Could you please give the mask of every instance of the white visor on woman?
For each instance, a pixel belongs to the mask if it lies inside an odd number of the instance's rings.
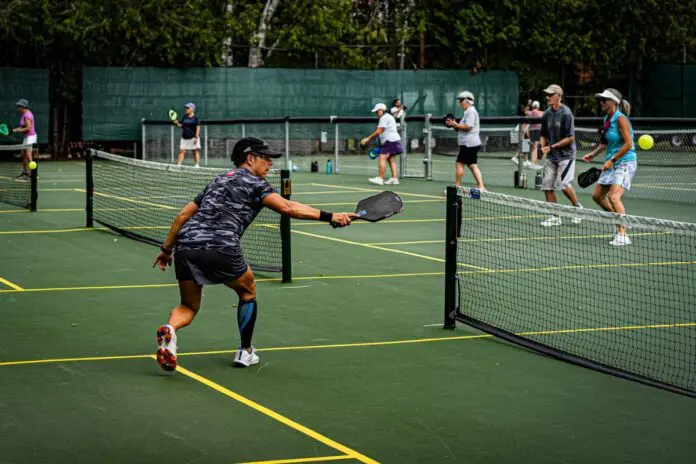
[[[385,104],[383,103],[377,103],[371,111],[372,113],[376,112],[380,110],[386,111],[387,109]]]
[[[617,104],[621,103],[620,99],[613,93],[607,89],[608,90],[605,90],[601,93],[597,93],[596,96],[599,100],[600,99],[602,98],[611,100],[617,103]]]

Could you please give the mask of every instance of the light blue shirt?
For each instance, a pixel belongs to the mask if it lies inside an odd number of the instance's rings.
[[[625,115],[621,112],[617,110],[613,115],[609,126],[605,134],[607,143],[605,162],[608,161],[620,150],[624,143],[618,125],[618,118]],[[635,149],[635,145],[633,142],[634,132],[630,121],[626,118],[629,124],[632,143],[631,148],[619,160],[614,163],[615,166],[634,161],[637,161],[637,155]]]

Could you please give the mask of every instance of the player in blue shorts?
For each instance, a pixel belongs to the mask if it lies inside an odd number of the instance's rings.
[[[236,143],[231,157],[236,168],[218,176],[177,214],[153,266],[158,266],[164,271],[173,260],[181,298],[181,303],[171,311],[168,322],[157,329],[157,362],[164,370],[174,371],[177,364],[177,331],[192,322],[201,306],[202,289],[204,285],[222,284],[234,290],[239,298],[237,318],[242,343],[235,356],[234,364],[239,367],[246,367],[260,362],[251,342],[258,310],[254,277],[242,254],[241,236],[264,206],[295,219],[320,220],[338,227],[348,226],[356,215],[352,213],[333,213],[319,210],[303,204],[285,199],[275,191],[265,178],[272,165],[272,159],[283,156],[259,139],[247,136]]]

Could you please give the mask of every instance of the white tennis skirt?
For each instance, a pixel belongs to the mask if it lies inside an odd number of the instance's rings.
[[[24,137],[23,142],[24,145],[32,145],[37,143],[37,135],[29,135]]]
[[[180,150],[201,150],[200,139],[201,138],[185,139],[182,138],[180,142]]]

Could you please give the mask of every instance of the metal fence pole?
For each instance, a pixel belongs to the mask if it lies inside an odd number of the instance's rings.
[[[285,124],[285,146],[286,168],[287,170],[292,171],[290,156],[290,126],[289,119],[286,119]]]
[[[145,160],[147,159],[146,146],[146,127],[144,123],[145,119],[143,117],[141,120],[141,141],[142,159]]]
[[[340,171],[339,154],[339,135],[340,137],[339,125],[337,122],[335,125],[335,131],[334,138],[335,136],[334,151],[334,171],[337,175]],[[332,121],[336,116],[330,116]]]
[[[175,143],[174,126],[172,125],[170,129],[170,161],[173,165],[175,161]]]
[[[204,132],[204,147],[203,145],[204,153],[204,165],[208,167],[208,147],[209,143],[208,136],[208,126],[204,124],[203,130],[204,129],[203,134]]]
[[[426,180],[433,181],[432,164],[432,129],[431,114],[426,114],[425,119],[425,127],[424,132],[426,133],[425,144],[425,157],[423,161],[425,166],[425,176]]]

